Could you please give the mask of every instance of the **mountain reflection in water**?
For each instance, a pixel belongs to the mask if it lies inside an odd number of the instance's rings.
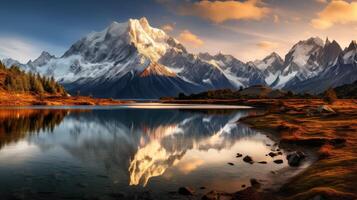
[[[85,111],[63,110],[0,110],[0,189],[0,193],[8,193],[10,188],[21,187],[30,188],[35,191],[43,189],[44,185],[54,181],[46,179],[48,173],[52,173],[64,180],[87,186],[78,188],[88,195],[100,195],[109,191],[118,190],[128,192],[135,190],[141,191],[144,187],[155,190],[159,194],[166,194],[182,185],[203,186],[230,191],[240,190],[240,184],[247,184],[250,178],[267,178],[271,171],[283,168],[286,165],[252,165],[244,163],[239,159],[235,158],[235,154],[239,152],[257,159],[271,161],[264,155],[271,150],[265,144],[273,142],[263,135],[242,124],[236,123],[238,119],[253,111],[185,111],[174,109],[165,110],[145,109],[127,109],[109,110],[102,109]],[[4,182],[9,179],[7,172],[19,170],[19,179],[24,167],[31,169],[27,172],[37,178],[43,177],[37,184],[33,184],[34,178],[29,182]],[[56,195],[70,195],[72,186],[64,181],[55,184],[55,191],[47,194]],[[9,154],[16,151],[18,162],[8,162]],[[226,162],[234,162],[237,166],[228,166]],[[45,190],[53,190],[52,187]]]

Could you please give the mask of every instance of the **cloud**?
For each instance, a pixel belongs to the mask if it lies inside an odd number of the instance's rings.
[[[343,0],[333,0],[326,6],[324,10],[319,13],[318,12],[318,17],[312,20],[311,21],[312,26],[317,29],[326,29],[331,27],[336,24],[345,24],[353,22],[357,22],[357,2],[352,2],[350,3]]]
[[[318,3],[327,3],[327,0],[314,0]]]
[[[38,56],[41,52],[38,48],[31,43],[19,38],[5,37],[0,37],[0,56],[3,58],[10,58],[15,59],[21,62],[26,62],[30,59],[32,59]]]
[[[256,44],[256,45],[261,48],[264,49],[273,49],[278,47],[279,46],[278,43],[267,41],[261,41]]]
[[[225,1],[213,1],[203,0],[193,3],[187,3],[181,6],[179,6],[178,13],[185,16],[195,16],[211,21],[215,23],[221,23],[228,20],[260,20],[268,14],[271,9],[257,5],[260,4],[260,0],[247,0],[242,2],[240,1],[229,0]]]
[[[193,158],[189,160],[188,159],[185,163],[184,161],[179,163],[178,165],[178,169],[185,174],[189,174],[191,172],[195,170],[204,163],[204,161],[200,159]]]
[[[11,58],[19,61],[20,62],[25,63],[29,61],[31,59],[35,59],[40,55],[43,50],[57,53],[63,53],[64,49],[63,47],[55,46],[45,43],[36,41],[26,38],[10,36],[5,35],[1,35],[0,38],[0,58]],[[54,51],[49,51],[52,50]]]
[[[185,30],[181,32],[178,38],[179,41],[188,45],[198,47],[198,46],[202,46],[204,43],[198,36],[192,33],[188,30]]]
[[[174,26],[176,25],[169,23],[171,24],[165,24],[160,27],[161,29],[168,33],[173,31],[174,30]]]

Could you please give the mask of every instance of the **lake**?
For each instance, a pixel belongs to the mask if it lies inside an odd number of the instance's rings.
[[[0,199],[132,199],[169,199],[178,198],[176,192],[179,187],[186,186],[192,188],[199,194],[204,194],[212,190],[234,192],[243,189],[242,185],[250,186],[250,179],[254,178],[268,184],[282,170],[288,168],[284,154],[274,158],[266,156],[272,149],[276,151],[275,142],[261,132],[252,129],[236,121],[241,118],[258,111],[245,107],[223,106],[171,105],[164,107],[158,104],[134,104],[111,107],[36,107],[0,109]],[[236,159],[236,153],[251,156],[256,162],[251,164],[244,162],[241,157]],[[273,163],[275,159],[283,159],[283,164]],[[259,164],[258,161],[266,161],[268,164]]]

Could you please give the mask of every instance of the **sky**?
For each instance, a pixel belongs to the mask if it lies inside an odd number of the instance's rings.
[[[296,42],[313,37],[335,40],[344,48],[353,40],[357,39],[357,0],[129,0],[38,0],[34,1],[24,0],[1,0],[0,13],[0,58],[9,57],[24,62],[38,57],[42,51],[47,51],[57,56],[61,56],[73,43],[93,31],[100,31],[107,27],[112,21],[124,22],[131,18],[137,18],[146,17],[152,26],[161,28],[184,44],[190,52],[196,53],[202,52],[231,54],[243,61],[250,61],[263,58],[272,52],[276,52],[283,57]]]

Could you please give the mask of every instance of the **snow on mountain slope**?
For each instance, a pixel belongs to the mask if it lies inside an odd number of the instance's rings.
[[[33,61],[30,60],[27,64],[28,65],[32,67],[39,67],[45,65],[52,59],[56,58],[55,56],[50,54],[47,52],[43,51],[39,57]]]
[[[74,43],[62,57],[57,58],[44,51],[36,60],[23,64],[11,59],[5,59],[1,61],[7,66],[15,64],[25,70],[53,77],[65,86],[70,93],[80,92],[85,95],[91,94],[94,96],[120,98],[158,98],[164,96],[174,96],[182,92],[188,94],[209,90],[229,88],[234,89],[256,85],[266,85],[287,90],[300,91],[312,91],[316,89],[311,83],[324,82],[323,86],[336,85],[356,79],[355,75],[349,73],[353,72],[356,64],[356,42],[352,42],[350,46],[343,51],[336,41],[329,42],[328,38],[325,42],[318,38],[312,38],[296,43],[283,60],[278,54],[272,53],[262,60],[245,63],[230,55],[219,54],[215,55],[204,53],[196,55],[188,52],[184,46],[175,39],[159,29],[151,27],[146,18],[138,19],[132,19],[123,23],[114,22],[102,31],[91,33]],[[337,74],[339,77],[332,77]]]
[[[10,67],[13,65],[15,65],[19,67],[21,68],[19,69],[26,70],[27,70],[27,66],[26,65],[21,63],[18,61],[11,58],[5,58],[0,61],[5,65],[5,66]]]
[[[273,52],[262,60],[257,60],[253,62],[248,63],[255,66],[258,68],[263,71],[264,75],[265,79],[264,77],[265,82],[267,85],[271,85],[281,74],[283,69],[284,62],[283,60],[277,53]]]
[[[125,55],[125,49],[129,45],[134,46],[139,53],[144,55],[152,61],[157,61],[166,51],[170,46],[167,42],[169,36],[163,31],[159,29],[153,28],[150,26],[146,18],[142,18],[139,20],[131,19],[127,22],[122,23],[114,22],[107,28],[100,32],[94,32],[83,38],[72,46],[64,55],[63,57],[67,57],[73,55],[81,55],[87,61],[94,62],[113,61],[117,61]]]
[[[207,62],[190,53],[175,39],[169,36],[163,31],[150,26],[145,17],[139,20],[132,19],[124,23],[113,22],[109,27],[99,32],[94,32],[84,37],[74,44],[66,51],[62,57],[58,58],[45,59],[49,55],[41,55],[40,58],[33,62],[29,62],[28,66],[31,66],[31,70],[49,76],[53,76],[59,81],[64,84],[70,92],[80,91],[84,94],[90,94],[104,96],[98,89],[109,91],[107,96],[120,98],[123,97],[130,98],[130,95],[140,98],[157,98],[163,96],[171,96],[176,95],[181,92],[188,93],[192,93],[210,89],[231,88],[236,88],[242,85],[234,85],[230,79],[236,79],[233,75],[227,74],[213,63]],[[151,95],[146,92],[138,92],[143,88],[134,88],[144,85],[143,80],[147,81],[148,85],[152,84],[152,88],[145,88],[152,91],[156,90],[155,95]],[[136,80],[130,85],[127,83]],[[136,90],[139,94],[134,94]]]
[[[287,55],[285,57],[284,66],[282,71],[278,78],[271,84],[275,88],[284,88],[290,81],[301,80],[305,80],[311,78],[315,76],[322,71],[324,67],[321,62],[321,56],[323,52],[324,46],[324,41],[317,37],[313,38],[313,37],[307,40],[301,41],[294,45]]]
[[[314,64],[317,66],[310,71],[309,71],[305,74],[301,73],[297,73],[297,75],[293,77],[285,84],[283,89],[288,90],[292,90],[296,92],[301,90],[303,87],[300,86],[305,85],[305,82],[309,82],[309,80],[312,80],[316,78],[319,79],[320,75],[324,73],[324,71],[330,67],[336,64],[341,54],[344,54],[339,44],[335,41],[330,42],[327,38],[326,41],[322,49],[315,53],[311,55],[311,59],[309,60],[314,60]],[[311,89],[310,87],[309,89],[311,92],[317,89],[319,87],[311,85]]]
[[[256,66],[247,64],[242,62],[234,57],[230,55],[225,55],[221,53],[216,55],[212,56],[207,53],[202,54],[198,54],[200,58],[216,66],[221,70],[230,81],[236,88],[241,87],[246,87],[251,85],[260,84],[265,84],[264,80],[264,76],[261,70],[259,70]]]
[[[318,94],[324,91],[330,87],[335,87],[343,85],[352,83],[357,80],[357,46],[355,41],[352,41],[347,49],[341,52],[338,57],[334,61],[334,62],[329,64],[323,71],[316,76],[310,79],[303,81],[296,83],[298,84],[289,85],[289,89],[293,90],[297,92],[306,92]]]

